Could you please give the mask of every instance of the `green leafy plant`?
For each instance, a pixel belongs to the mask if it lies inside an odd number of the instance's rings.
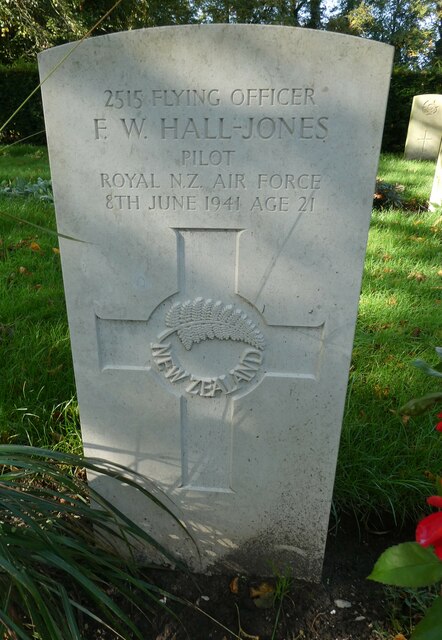
[[[397,208],[402,206],[404,201],[403,195],[404,189],[403,185],[389,183],[378,179],[376,185],[373,204],[375,208],[380,208],[393,207]]]
[[[147,488],[145,479],[119,465],[99,460],[23,446],[1,445],[0,450],[0,607],[0,637],[27,640],[38,638],[46,640],[81,640],[85,638],[86,625],[109,629],[119,638],[133,637],[142,640],[146,637],[142,630],[151,611],[160,603],[165,593],[144,577],[136,562],[136,545],[146,545],[161,553],[165,560],[182,568],[182,564],[152,537],[130,520],[118,509],[93,489],[77,471],[86,469],[124,483],[166,511],[188,535],[185,525],[178,520],[157,489]]]
[[[419,588],[433,585],[442,582],[442,511],[438,511],[423,518],[418,524],[416,530],[416,542],[406,542],[387,549],[380,557],[368,578],[381,583],[401,587]],[[442,636],[442,595],[439,595],[415,629],[410,640],[439,640]],[[442,401],[442,393],[436,392],[411,401],[398,410],[405,415],[420,415],[437,403]],[[442,378],[442,362],[434,366],[428,365],[425,361],[417,360],[412,364],[433,377]],[[441,478],[437,479],[437,491],[441,494],[427,498],[427,504],[442,510],[442,491]],[[440,420],[435,427],[438,432],[442,432],[442,411],[437,416]],[[442,360],[442,348],[437,347],[436,352]]]
[[[17,196],[31,196],[43,201],[53,202],[53,197],[51,181],[43,179],[39,176],[36,183],[28,182],[21,178],[16,178],[16,180],[12,182],[6,181],[2,182],[0,186],[0,195]]]
[[[429,586],[438,583],[442,580],[442,512],[437,512],[426,517],[419,523],[416,532],[416,542],[406,542],[387,549],[380,557],[368,578],[381,583],[395,586],[416,588]],[[410,640],[440,640],[442,633],[442,596],[438,595],[422,620],[416,627]],[[442,508],[442,497],[434,496],[428,499],[429,504]]]
[[[415,416],[420,415],[436,404],[442,401],[442,391],[440,392],[434,392],[418,398],[413,399],[404,405],[399,409],[399,413],[410,416]],[[413,362],[412,365],[420,369],[429,376],[438,378],[442,378],[442,347],[436,347],[435,350],[441,360],[439,363],[433,366],[420,359]]]

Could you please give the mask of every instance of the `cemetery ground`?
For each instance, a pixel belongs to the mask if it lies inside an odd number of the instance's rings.
[[[431,602],[432,593],[387,590],[365,579],[380,553],[395,541],[413,539],[413,524],[424,511],[425,497],[433,492],[434,479],[442,469],[441,443],[434,431],[434,415],[400,416],[396,410],[407,401],[437,389],[437,382],[410,365],[417,358],[435,362],[434,347],[441,344],[442,266],[440,260],[442,229],[441,210],[429,214],[427,207],[434,170],[433,162],[409,161],[390,155],[382,157],[378,174],[381,183],[376,196],[365,267],[335,487],[331,528],[322,585],[297,586],[295,576],[273,576],[268,585],[233,576],[216,578],[159,572],[152,576],[165,589],[195,603],[242,638],[368,640],[406,637],[427,603]],[[13,146],[0,153],[0,268],[0,440],[2,444],[27,444],[69,453],[82,452],[53,206],[46,181],[49,177],[46,149],[29,146]],[[145,637],[163,640],[230,638],[230,633],[196,611],[178,606],[179,622],[161,609],[153,616],[153,627],[144,627]],[[84,640],[116,637],[91,625]],[[335,601],[350,601],[351,607],[340,607]]]

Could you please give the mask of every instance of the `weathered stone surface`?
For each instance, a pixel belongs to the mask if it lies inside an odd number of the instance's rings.
[[[442,136],[442,95],[436,94],[424,94],[413,97],[413,100],[405,148],[405,157],[411,159],[435,160],[437,159]]]
[[[105,36],[49,50],[39,56],[42,79],[65,55],[72,53],[42,86],[59,231],[73,239],[61,239],[62,260],[85,452],[113,459],[147,475],[170,496],[198,542],[200,556],[179,529],[127,491],[99,480],[96,486],[146,528],[172,545],[198,571],[240,571],[267,574],[292,567],[296,576],[317,581],[321,572],[360,285],[393,51],[380,43],[328,33],[281,27],[211,25],[153,29]]]
[[[441,144],[439,151],[433,182],[432,189],[429,202],[429,207],[430,211],[434,211],[437,208],[442,206],[442,146]]]

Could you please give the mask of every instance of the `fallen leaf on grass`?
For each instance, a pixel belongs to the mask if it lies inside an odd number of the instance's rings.
[[[30,238],[25,238],[14,244],[11,244],[7,246],[8,251],[13,252],[24,247],[28,247],[32,241],[32,239]]]
[[[410,416],[408,415],[403,415],[402,418],[402,423],[405,425],[407,425],[410,419]]]
[[[60,255],[60,251],[58,247],[53,247],[52,249],[53,253],[58,255],[59,253]]]
[[[32,251],[39,252],[41,251],[41,248],[39,244],[35,242],[31,242],[29,246],[29,247]]]
[[[442,269],[438,271],[438,276],[442,277]]]
[[[33,288],[38,291],[39,290],[43,287],[42,286],[41,284],[35,284]]]
[[[19,268],[19,273],[23,275],[29,276],[33,274],[26,268],[27,267],[21,266]]]
[[[390,306],[394,306],[397,305],[397,298],[394,296],[393,296],[388,299],[388,303]]]
[[[407,640],[405,636],[404,635],[400,633],[401,634],[397,634],[393,639],[394,640]]]
[[[374,386],[374,390],[377,397],[381,398],[388,397],[390,392],[390,391],[389,387],[381,387],[381,386],[377,384]]]
[[[426,278],[427,277],[423,274],[419,272],[411,272],[407,277],[407,279],[414,279],[420,282],[424,281]]]

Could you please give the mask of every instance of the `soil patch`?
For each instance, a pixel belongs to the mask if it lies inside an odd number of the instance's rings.
[[[352,518],[340,524],[338,530],[330,533],[328,538],[322,582],[316,585],[294,580],[284,598],[274,632],[278,606],[273,603],[273,596],[266,602],[265,590],[275,586],[275,580],[267,580],[255,579],[238,576],[195,576],[194,581],[188,576],[168,571],[155,572],[153,576],[155,583],[171,593],[186,599],[193,603],[209,616],[191,608],[171,604],[179,621],[162,611],[157,612],[153,629],[146,629],[146,639],[159,640],[230,640],[237,634],[246,640],[379,640],[384,636],[377,631],[389,629],[389,615],[385,607],[383,586],[366,579],[378,557],[387,547],[413,538],[414,530],[410,527],[379,532],[358,526]],[[210,616],[220,622],[224,628],[212,621]],[[270,604],[269,608],[256,605]]]

